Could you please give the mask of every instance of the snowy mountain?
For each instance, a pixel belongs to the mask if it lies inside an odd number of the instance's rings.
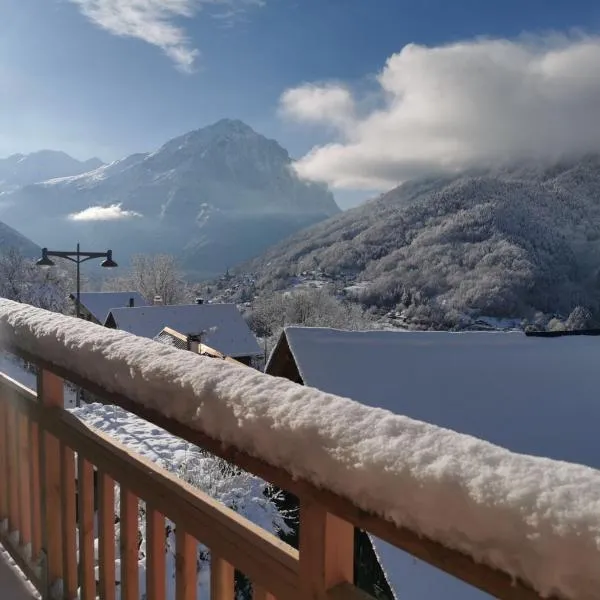
[[[465,313],[494,316],[524,316],[535,310],[567,313],[577,305],[585,305],[594,312],[600,309],[600,156],[591,156],[582,160],[552,166],[522,165],[518,168],[417,181],[405,184],[364,205],[327,220],[284,241],[244,268],[257,273],[262,288],[283,287],[290,276],[318,268],[339,280],[356,280],[359,298],[369,305],[401,309],[416,317],[442,322],[450,315]]]
[[[0,221],[0,254],[4,254],[8,251],[12,250],[16,251],[23,256],[27,258],[39,258],[41,250],[39,246],[38,246],[29,239],[14,229],[5,224]]]
[[[80,161],[75,159],[63,152],[51,150],[43,150],[26,155],[16,154],[0,160],[0,191],[40,182],[51,178],[75,175],[100,167],[103,163],[98,158],[93,158],[86,161]]]
[[[223,120],[211,126],[176,137],[151,154],[136,154],[80,175],[52,179],[5,194],[0,218],[47,245],[72,243],[78,238],[101,249],[110,245],[122,261],[134,252],[172,253],[182,258],[188,270],[204,274],[216,274],[237,263],[250,258],[291,233],[340,212],[327,188],[301,181],[290,168],[291,160],[287,152],[276,142],[262,136],[240,121]]]

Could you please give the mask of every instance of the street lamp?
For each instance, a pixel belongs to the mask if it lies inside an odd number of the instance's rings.
[[[55,251],[51,251],[46,248],[42,248],[42,257],[36,263],[37,266],[44,267],[49,267],[54,266],[54,262],[49,258],[50,256],[67,259],[72,262],[76,263],[76,316],[80,318],[80,264],[89,260],[103,258],[100,266],[106,268],[113,268],[118,266],[116,262],[112,259],[112,249],[105,252],[84,252],[80,251],[80,244],[78,243],[76,252]]]

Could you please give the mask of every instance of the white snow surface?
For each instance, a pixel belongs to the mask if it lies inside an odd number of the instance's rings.
[[[97,319],[100,324],[104,324],[109,313],[113,309],[121,307],[129,307],[129,303],[132,298],[135,306],[148,306],[148,301],[144,299],[140,293],[135,291],[126,291],[124,292],[80,292],[80,298],[81,304]],[[74,300],[77,298],[74,292],[70,297]]]
[[[597,399],[600,382],[600,337],[552,338],[526,337],[522,332],[470,332],[466,333],[386,331],[353,332],[319,328],[287,327],[285,333],[292,354],[305,384],[370,405],[481,438],[518,452],[584,464],[599,469],[600,463],[597,424],[600,419],[600,404]],[[469,600],[488,596],[451,578],[374,537],[374,546],[391,584],[402,599]],[[399,381],[404,393],[398,393]]]
[[[228,356],[234,357],[259,356],[262,352],[255,338],[235,304],[224,304],[210,304],[138,306],[131,308],[115,308],[109,313],[114,319],[118,329],[143,337],[153,338],[161,332],[165,326],[184,334],[201,334],[202,342]]]
[[[135,336],[6,300],[0,300],[0,335],[5,342],[70,370],[216,438],[353,500],[358,506],[527,581],[543,596],[555,594],[571,599],[585,600],[595,598],[600,585],[600,472],[589,467],[514,453],[479,439],[256,372],[251,369],[181,351]],[[590,342],[589,338],[565,339],[566,350]],[[397,394],[405,393],[399,384]]]

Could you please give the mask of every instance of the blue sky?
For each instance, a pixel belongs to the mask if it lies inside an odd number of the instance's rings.
[[[481,35],[512,40],[524,33],[545,35],[579,28],[593,36],[600,28],[600,4],[594,0],[506,0],[492,3],[486,0],[245,0],[162,0],[185,16],[156,12],[157,0],[138,0],[138,4],[148,3],[144,19],[162,18],[162,23],[141,23],[129,37],[115,35],[115,29],[124,27],[121,12],[131,0],[1,0],[0,9],[0,155],[46,148],[61,149],[82,159],[95,155],[107,161],[132,152],[152,150],[173,136],[225,117],[241,118],[261,132],[280,141],[294,156],[303,156],[310,148],[336,138],[331,129],[282,115],[280,98],[286,91],[307,83],[342,82],[345,88],[368,90],[390,57],[411,43],[432,47],[472,40]],[[164,37],[175,33],[189,39],[172,41],[165,54]],[[194,52],[198,52],[191,70],[188,65]]]

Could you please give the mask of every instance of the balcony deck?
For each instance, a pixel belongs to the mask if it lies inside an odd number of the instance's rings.
[[[214,359],[197,356],[74,319],[0,300],[0,335],[7,349],[37,366],[37,389],[29,389],[0,373],[0,539],[43,598],[115,600],[117,584],[121,600],[139,600],[142,580],[148,600],[197,600],[199,542],[210,551],[210,580],[201,598],[233,600],[236,570],[251,582],[253,600],[367,600],[371,598],[354,586],[354,529],[364,530],[494,597],[509,600],[591,600],[598,597],[600,550],[587,532],[600,530],[593,503],[572,531],[551,526],[582,500],[577,494],[562,497],[555,522],[553,505],[545,508],[542,537],[528,534],[527,515],[510,514],[511,534],[518,540],[501,562],[505,529],[494,540],[494,514],[503,519],[510,513],[501,500],[483,504],[453,483],[460,501],[448,529],[465,539],[480,527],[490,534],[474,553],[464,552],[395,522],[389,515],[406,509],[400,494],[386,493],[384,488],[406,490],[406,472],[374,466],[369,474],[358,461],[338,464],[356,481],[370,477],[376,492],[367,498],[335,486],[337,453],[322,453],[324,460],[331,460],[328,478],[316,483],[297,448],[316,428],[316,422],[299,431],[297,421],[277,432],[265,418],[266,429],[257,429],[256,405],[244,404],[255,388],[263,389],[262,401],[278,411],[280,398],[302,394],[318,408],[326,401],[381,420],[374,410]],[[128,411],[266,481],[295,495],[299,501],[299,549],[292,548],[270,533],[115,440],[80,421],[64,407],[65,380],[82,387],[95,396]],[[586,499],[598,497],[600,474],[575,466],[573,480]],[[167,522],[176,525],[174,593],[168,593],[166,579]],[[412,493],[420,493],[430,484],[431,496],[420,496],[440,515],[439,481],[434,476],[431,483],[421,478]],[[268,451],[267,435],[292,444],[287,463]],[[497,458],[513,465],[539,465],[534,459],[498,450]],[[140,529],[145,530],[144,578],[138,560]],[[186,393],[188,405],[180,417],[168,403],[181,402]],[[530,471],[542,483],[554,465],[544,463],[545,471]],[[563,586],[559,592],[542,587],[547,579]],[[478,461],[471,440],[466,460]],[[529,494],[536,494],[536,481],[530,480]],[[468,510],[479,510],[486,509],[473,520]],[[202,428],[189,422],[200,414]],[[164,366],[170,359],[175,366],[173,373]],[[389,508],[380,510],[372,508],[378,501]],[[403,419],[397,431],[412,425]],[[504,572],[497,564],[512,565]],[[409,459],[395,454],[394,461]],[[500,472],[495,483],[504,481]],[[91,339],[90,348],[81,349]]]
[[[26,579],[24,574],[18,568],[6,550],[0,544],[0,588],[3,600],[39,600],[40,596],[33,586]]]

